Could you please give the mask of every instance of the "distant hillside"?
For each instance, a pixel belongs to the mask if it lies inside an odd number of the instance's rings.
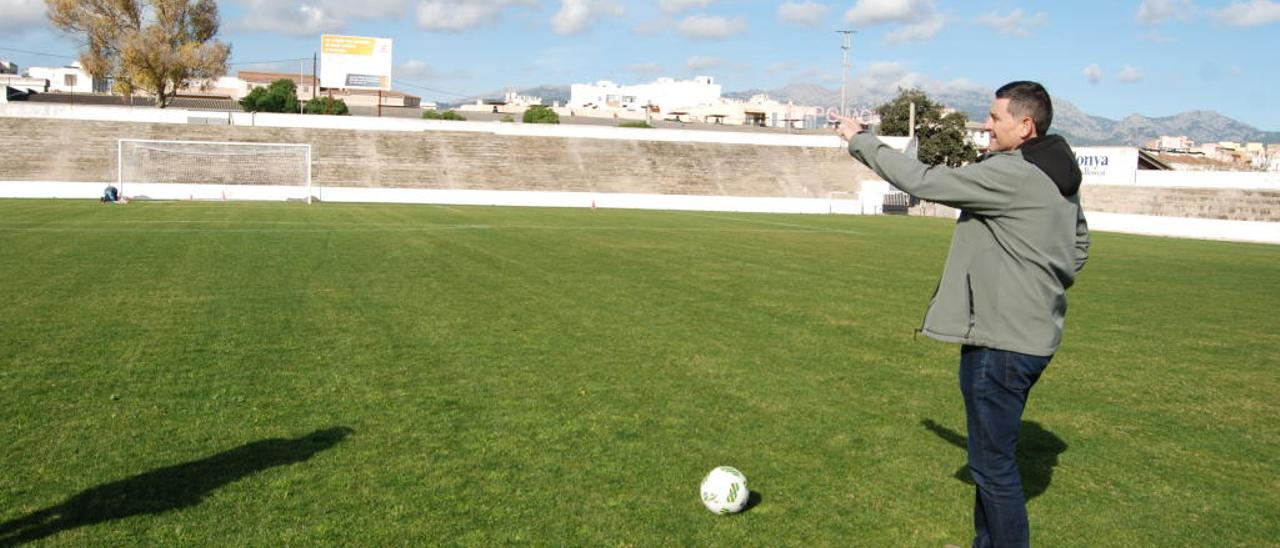
[[[1122,145],[1139,146],[1162,135],[1177,136],[1185,135],[1198,142],[1230,141],[1280,143],[1280,132],[1267,132],[1212,111],[1192,111],[1173,116],[1152,118],[1135,114],[1118,121],[1085,113],[1068,100],[1058,99],[1055,103],[1054,133],[1061,133],[1073,143],[1080,145]],[[748,90],[723,93],[728,98],[747,99],[762,92],[779,101],[792,101],[800,105],[830,106],[839,105],[839,90],[811,84],[794,84],[771,90]],[[984,121],[990,104],[990,92],[973,89],[926,89],[930,97],[966,114],[971,120]],[[565,105],[570,97],[570,86],[548,85],[518,90],[523,95],[540,96],[547,105],[558,101]],[[857,90],[851,93],[851,104],[872,107],[892,99],[892,93]],[[500,99],[506,92],[499,91],[477,97],[483,99]],[[454,102],[452,105],[474,103],[476,97]]]
[[[528,96],[541,97],[544,104],[551,105],[558,101],[562,105],[568,103],[571,94],[569,86],[546,85],[516,90],[519,94]],[[440,103],[438,108],[449,108],[467,104],[472,104],[479,100],[502,100],[508,91],[503,90],[466,98]]]

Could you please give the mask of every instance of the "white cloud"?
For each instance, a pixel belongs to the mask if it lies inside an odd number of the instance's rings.
[[[309,4],[283,3],[267,0],[246,0],[244,4],[247,12],[243,18],[232,23],[233,28],[254,31],[262,31],[295,35],[307,35],[331,31],[343,27],[345,21],[327,12],[324,6]]]
[[[232,22],[232,27],[236,29],[263,31],[295,35],[308,35],[339,30],[347,25],[352,19],[370,19],[403,15],[408,8],[408,0],[365,0],[357,5],[343,0],[317,0],[280,2],[276,0],[241,0],[247,12],[241,19]]]
[[[932,95],[944,94],[979,93],[989,94],[993,91],[990,87],[972,82],[966,79],[943,81],[933,80],[919,73],[910,71],[898,62],[874,62],[864,70],[855,74],[849,88],[871,96],[895,96],[898,89],[919,88]],[[838,73],[833,81],[840,81]]]
[[[21,30],[31,26],[42,25],[45,21],[45,4],[43,0],[0,0],[0,23],[0,30]]]
[[[978,17],[978,22],[983,25],[994,29],[1003,34],[1024,37],[1031,36],[1031,29],[1047,24],[1048,18],[1044,12],[1039,12],[1029,17],[1019,8],[1003,16],[993,12]]]
[[[1140,68],[1126,65],[1121,70],[1116,77],[1117,80],[1124,83],[1135,83],[1145,79],[1145,72]]]
[[[779,6],[777,13],[778,18],[782,21],[806,26],[817,27],[823,25],[829,6],[809,0],[802,2],[786,2]]]
[[[898,62],[874,62],[863,71],[856,74],[850,86],[854,89],[861,89],[877,93],[890,92],[895,91],[899,88],[907,89],[920,87],[925,79],[921,74],[909,71]]]
[[[562,0],[560,10],[551,18],[552,28],[555,33],[561,35],[567,35],[576,34],[584,30],[591,22],[600,17],[605,16],[618,17],[624,15],[625,11],[622,6],[610,0]]]
[[[408,78],[417,78],[428,77],[434,74],[434,69],[423,61],[415,59],[411,59],[395,67],[394,75],[397,77]]]
[[[696,71],[719,66],[724,64],[724,60],[715,57],[701,56],[692,56],[686,62],[686,66],[688,69]]]
[[[933,0],[858,0],[857,4],[845,13],[845,19],[850,23],[867,26],[888,23],[909,23],[928,18],[936,11]]]
[[[663,12],[674,13],[684,11],[689,9],[705,7],[712,4],[717,0],[658,0],[659,7]]]
[[[434,67],[423,61],[416,59],[411,59],[401,64],[394,67],[393,77],[396,79],[419,80],[454,80],[467,77],[466,71],[442,71]]]
[[[1159,24],[1171,19],[1177,19],[1184,20],[1189,18],[1194,11],[1195,7],[1191,0],[1143,0],[1134,16],[1139,22],[1147,24]]]
[[[894,43],[924,41],[932,38],[944,25],[944,18],[940,15],[936,15],[928,19],[908,25],[896,31],[892,32],[886,37],[889,42]]]
[[[1090,83],[1095,84],[1099,83],[1103,77],[1103,73],[1101,67],[1097,64],[1091,64],[1082,71],[1083,75],[1087,78]]]
[[[747,26],[746,20],[740,17],[734,18],[728,18],[720,16],[694,15],[681,20],[678,26],[678,30],[687,37],[699,39],[723,39],[745,30]]]
[[[883,24],[902,24],[902,28],[892,32],[887,37],[889,42],[899,42],[921,41],[931,39],[945,25],[945,19],[936,9],[934,0],[858,0],[857,4],[845,13],[845,21],[856,26],[871,26]]]
[[[1249,0],[1245,2],[1235,2],[1219,10],[1210,11],[1211,15],[1227,26],[1244,27],[1263,26],[1280,22],[1280,3],[1270,0]]]
[[[417,18],[419,27],[426,30],[455,32],[494,24],[505,9],[515,6],[537,5],[534,0],[427,0],[419,3],[417,7]]]

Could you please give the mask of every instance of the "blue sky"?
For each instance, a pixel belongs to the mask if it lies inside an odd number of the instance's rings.
[[[642,0],[222,0],[223,40],[233,44],[232,69],[298,70],[296,62],[251,65],[242,63],[306,57],[318,50],[320,33],[393,37],[396,69],[392,85],[431,100],[447,100],[505,89],[609,80],[638,84],[662,76],[711,75],[729,91],[807,83],[839,88],[841,53],[837,28],[857,29],[851,54],[854,85],[879,89],[905,85],[991,89],[1013,79],[1035,79],[1089,113],[1118,119],[1133,113],[1159,117],[1191,110],[1215,110],[1265,130],[1280,131],[1280,77],[1276,52],[1280,50],[1280,0],[1007,1],[889,0],[820,1]],[[0,56],[28,67],[70,61],[13,51],[14,49],[74,56],[76,41],[53,32],[44,20],[42,0],[0,0],[0,49]]]

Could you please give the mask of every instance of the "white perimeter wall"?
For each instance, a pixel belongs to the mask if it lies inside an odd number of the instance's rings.
[[[800,135],[765,133],[623,128],[598,126],[519,124],[492,122],[460,122],[347,116],[343,117],[211,112],[170,109],[77,106],[19,102],[0,104],[0,116],[184,124],[191,118],[225,117],[231,125],[391,131],[462,131],[521,136],[715,143],[832,148],[845,146],[835,135]],[[841,195],[823,199],[547,192],[410,189],[316,188],[312,193],[323,201],[344,202],[523,206],[615,208],[824,214],[880,214],[885,184],[870,185],[858,196]],[[1213,239],[1280,244],[1280,223],[1163,217],[1087,212],[1092,230],[1179,237]],[[305,190],[295,187],[224,185],[186,185],[130,184],[124,195],[167,200],[272,200],[305,199]],[[1107,185],[1188,188],[1280,190],[1280,174],[1227,172],[1151,172],[1140,172],[1130,181],[1106,181]],[[0,181],[0,198],[47,198],[98,199],[108,182],[91,183]],[[898,149],[905,145],[906,138],[883,138]]]
[[[864,196],[838,195],[825,199],[811,198],[740,197],[613,193],[379,188],[314,187],[312,192],[313,198],[325,202],[429,204],[633,209],[812,214],[877,214],[882,212],[883,193],[868,192]],[[306,201],[307,191],[302,187],[254,185],[128,183],[122,193],[131,200],[191,200]],[[0,198],[100,199],[109,182],[0,181]]]
[[[810,214],[877,214],[882,212],[884,194],[878,190],[863,191],[859,196],[840,195],[826,199],[702,196],[602,193],[360,188],[326,187],[313,189],[313,195],[321,201],[338,202],[556,207]],[[1280,244],[1280,223],[1165,217],[1087,212],[1091,230],[1186,238]],[[126,196],[163,200],[226,200],[303,201],[307,195],[304,188],[296,187],[223,185],[135,184],[126,187]],[[13,182],[0,181],[0,198],[99,199],[108,183],[33,182],[29,181]]]

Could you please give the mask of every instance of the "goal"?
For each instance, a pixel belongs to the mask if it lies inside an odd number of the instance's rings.
[[[163,199],[199,199],[298,200],[312,203],[311,146],[304,144],[119,139],[118,143],[117,184],[122,195]]]

